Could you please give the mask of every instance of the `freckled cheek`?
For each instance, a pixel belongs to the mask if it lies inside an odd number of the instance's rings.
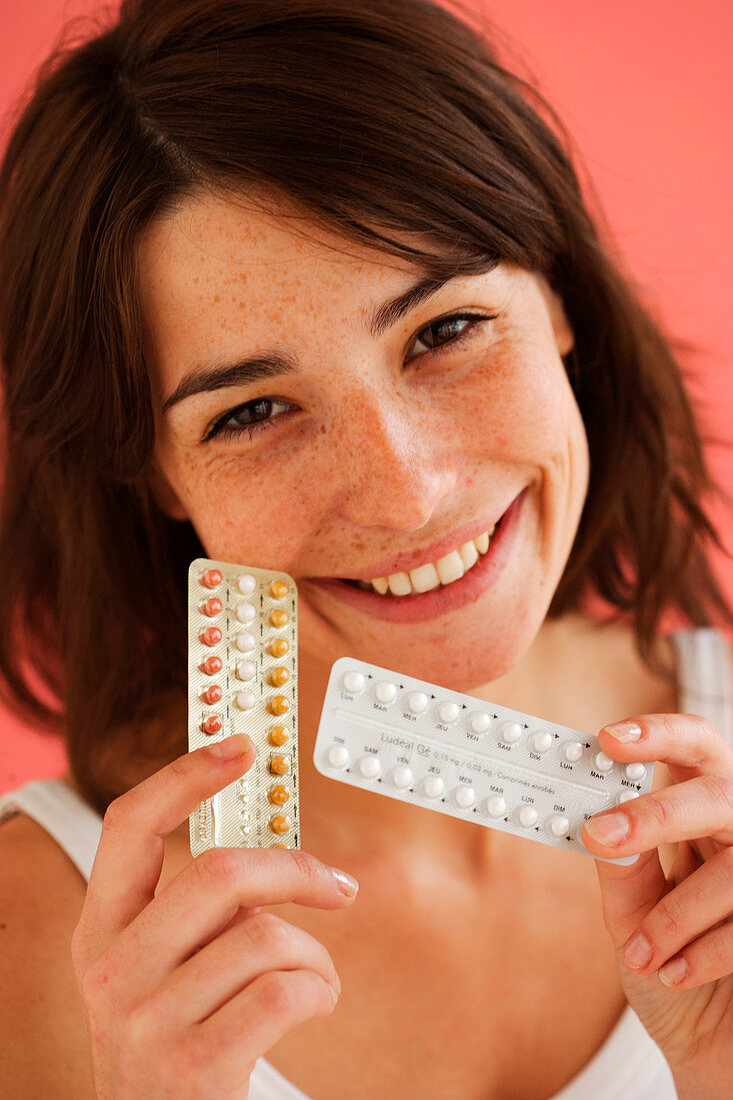
[[[579,413],[562,364],[544,360],[536,355],[522,355],[515,353],[492,361],[482,369],[478,364],[472,379],[471,393],[453,394],[454,402],[470,400],[470,414],[459,417],[463,442],[480,452],[489,453],[495,457],[541,464],[543,460],[567,449],[569,437],[577,437]]]
[[[190,519],[209,556],[223,561],[246,561],[255,565],[287,568],[317,522],[318,510],[318,495],[307,465],[295,468],[289,463],[268,462],[266,458],[255,463],[233,460],[212,465],[204,474],[187,476],[185,486]]]

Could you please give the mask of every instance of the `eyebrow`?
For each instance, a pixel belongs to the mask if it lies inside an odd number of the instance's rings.
[[[286,355],[267,352],[229,364],[205,365],[196,368],[182,379],[171,395],[163,402],[162,413],[166,413],[175,405],[193,395],[232,386],[244,386],[260,380],[298,372],[298,361]],[[368,331],[375,340],[411,310],[436,293],[457,276],[453,274],[442,276],[426,276],[405,291],[375,308],[368,316],[363,309],[362,314]],[[493,260],[486,270],[496,265]]]

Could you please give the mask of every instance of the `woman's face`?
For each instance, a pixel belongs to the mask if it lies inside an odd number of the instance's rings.
[[[174,518],[190,520],[210,558],[291,573],[299,591],[299,642],[302,657],[326,666],[346,654],[466,692],[503,674],[526,652],[541,626],[570,552],[587,489],[588,453],[584,427],[561,360],[573,343],[561,303],[540,276],[502,264],[482,275],[457,277],[403,312],[380,309],[419,283],[426,273],[382,252],[366,250],[296,219],[288,206],[279,218],[208,196],[185,201],[177,212],[151,225],[140,247],[140,272],[146,358],[151,370],[157,425],[155,491],[162,507]],[[363,590],[345,580],[408,576],[419,585],[441,577],[450,583],[402,596]],[[257,367],[243,360],[276,358],[281,366]],[[484,554],[481,536],[501,520]],[[445,559],[436,574],[418,567]],[[474,320],[444,318],[469,313]]]

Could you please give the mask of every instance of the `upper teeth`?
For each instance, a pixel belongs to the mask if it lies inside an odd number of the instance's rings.
[[[426,592],[459,579],[475,564],[479,557],[487,552],[491,536],[495,529],[495,524],[490,529],[434,563],[426,563],[406,573],[402,572],[366,581],[358,581],[359,586],[366,589],[372,588],[381,594],[386,594],[388,590],[394,595],[399,596]]]

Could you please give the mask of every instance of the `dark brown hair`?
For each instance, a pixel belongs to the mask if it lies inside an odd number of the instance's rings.
[[[0,330],[7,428],[0,540],[0,676],[7,702],[35,724],[64,732],[76,784],[101,813],[118,793],[104,777],[104,750],[120,730],[141,756],[185,752],[186,726],[155,725],[163,692],[182,700],[186,675],[186,569],[202,549],[190,525],[171,521],[157,508],[147,483],[154,437],[149,379],[142,359],[135,244],[153,219],[199,188],[278,195],[343,237],[411,261],[434,273],[470,274],[489,257],[545,274],[563,300],[576,342],[565,362],[586,428],[591,454],[589,490],[574,546],[548,615],[558,617],[594,593],[632,620],[641,656],[653,668],[652,646],[663,613],[673,607],[694,625],[733,620],[707,560],[707,544],[721,545],[701,501],[713,489],[692,410],[674,356],[598,233],[584,203],[563,128],[543,98],[501,65],[486,30],[427,0],[126,0],[115,22],[59,47],[44,65],[13,126],[0,172]],[[416,250],[390,237],[390,231],[421,234],[437,243],[435,253]]]

